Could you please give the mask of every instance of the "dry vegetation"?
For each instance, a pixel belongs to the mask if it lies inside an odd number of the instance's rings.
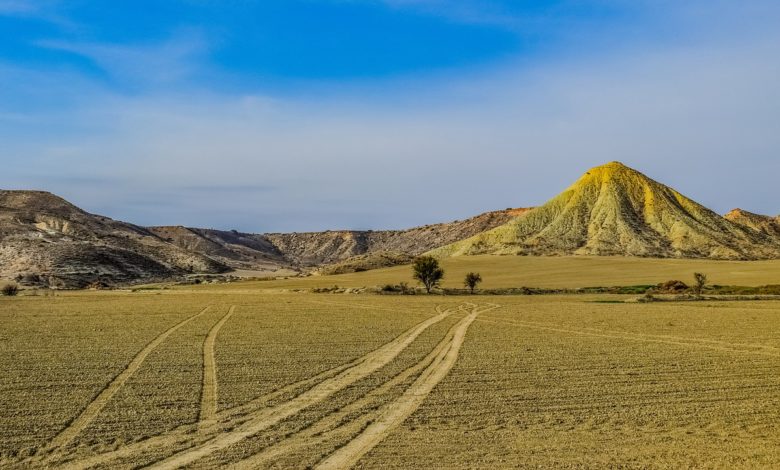
[[[711,283],[722,285],[755,286],[780,283],[780,260],[750,261],[723,261],[676,259],[658,259],[619,257],[553,257],[499,256],[485,255],[447,258],[440,261],[445,271],[442,286],[446,288],[462,288],[463,279],[468,272],[480,272],[484,278],[480,288],[488,289],[527,287],[552,288],[577,288],[602,286],[653,285],[675,279],[680,279],[691,284],[694,271],[708,274]],[[229,286],[214,286],[216,290],[227,288],[239,292],[250,292],[254,289],[307,289],[337,286],[354,288],[411,282],[411,269],[408,265],[372,271],[330,276],[292,277],[288,279],[236,284]]]
[[[621,304],[594,303],[605,296],[489,296],[467,297],[338,295],[282,292],[283,280],[155,291],[66,293],[53,297],[0,297],[0,466],[11,468],[58,466],[66,468],[176,468],[180,466],[254,468],[421,468],[484,468],[613,466],[646,467],[774,467],[780,459],[780,304],[774,302]],[[486,283],[497,274],[482,270]],[[315,277],[287,282],[321,282]]]

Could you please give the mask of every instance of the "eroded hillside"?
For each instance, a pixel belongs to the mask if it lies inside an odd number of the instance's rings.
[[[88,213],[50,193],[35,191],[4,191],[0,192],[0,277],[12,278],[27,277],[31,283],[58,286],[82,286],[97,281],[120,282],[135,282],[141,280],[163,279],[192,272],[217,273],[227,271],[228,267],[204,255],[177,247],[163,240],[145,228]]]
[[[571,255],[614,255],[652,257],[732,259],[763,259],[780,257],[780,243],[764,231],[732,222],[670,188],[617,161],[589,170],[574,184],[547,203],[504,225],[459,242],[434,250],[433,255],[450,256],[481,254]]]

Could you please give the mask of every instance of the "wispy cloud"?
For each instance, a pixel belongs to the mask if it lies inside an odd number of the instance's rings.
[[[301,101],[199,93],[138,98],[114,97],[94,102],[63,119],[112,123],[106,130],[86,137],[41,140],[7,178],[24,166],[29,174],[38,169],[38,186],[46,186],[50,174],[121,178],[121,184],[99,190],[50,182],[53,188],[94,210],[89,200],[114,209],[108,215],[146,224],[176,223],[233,227],[245,230],[304,230],[345,227],[396,227],[463,217],[481,210],[542,203],[589,167],[611,160],[622,160],[722,211],[738,205],[758,211],[777,212],[775,176],[780,170],[776,149],[780,147],[780,89],[780,65],[770,59],[780,54],[779,42],[768,40],[761,44],[703,50],[680,48],[577,64],[550,64],[533,72],[510,68],[475,79],[422,85],[399,106],[396,95],[381,101],[354,95]],[[166,198],[167,205],[135,205],[138,196]]]
[[[40,5],[28,0],[0,0],[0,15],[28,15],[39,11]]]
[[[179,34],[165,42],[152,44],[119,44],[78,42],[63,40],[42,40],[37,43],[41,47],[69,52],[87,58],[115,79],[132,84],[170,84],[181,80],[198,70],[198,60],[208,51],[208,46],[202,34],[197,31],[190,30]]]
[[[232,92],[191,86],[181,78],[197,72],[205,46],[197,34],[177,36],[155,46],[56,41],[45,45],[87,57],[113,76],[136,83],[185,83],[178,87],[146,87],[139,93],[119,93],[101,82],[62,71],[40,71],[0,64],[0,119],[1,159],[10,161],[0,176],[0,186],[26,186],[52,190],[95,212],[141,224],[177,224],[268,231],[400,227],[462,218],[484,210],[542,203],[591,166],[619,159],[723,212],[735,206],[777,214],[780,130],[780,33],[768,26],[747,32],[677,44],[633,45],[573,60],[567,57],[528,64],[515,62],[476,72],[347,86],[323,84],[283,96],[261,91]],[[735,13],[719,4],[709,25],[726,24]],[[779,17],[776,10],[762,10],[759,25]]]

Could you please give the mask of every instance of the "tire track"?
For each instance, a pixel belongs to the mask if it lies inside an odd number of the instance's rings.
[[[581,327],[578,330],[619,335],[624,336],[633,336],[641,338],[659,339],[663,340],[676,341],[710,344],[738,349],[743,348],[750,350],[765,350],[771,352],[780,352],[780,348],[774,346],[757,343],[735,343],[705,338],[685,337],[670,335],[663,335],[631,332],[627,331],[607,330],[595,328]],[[566,327],[563,325],[531,321],[525,320],[508,320],[491,317],[487,317],[480,320],[518,321],[543,327]]]
[[[665,339],[652,335],[610,333],[603,330],[589,329],[574,329],[552,324],[546,325],[530,322],[515,320],[504,320],[483,318],[479,321],[490,323],[517,326],[541,330],[585,336],[651,343],[666,344],[679,346],[694,347],[724,352],[750,354],[774,357],[780,357],[780,353],[775,353],[770,351],[750,349],[740,349],[732,344],[719,342],[715,344],[710,344],[682,338],[678,338],[677,340]],[[728,344],[732,347],[721,346]]]
[[[244,404],[218,412],[215,421],[204,425],[195,434],[192,424],[181,426],[167,433],[152,437],[136,443],[128,444],[115,450],[61,464],[59,468],[71,470],[85,469],[100,465],[107,465],[139,455],[143,455],[159,449],[198,445],[208,442],[209,439],[203,440],[204,436],[215,435],[221,432],[226,428],[233,428],[244,424],[270,402],[308,386],[314,386],[318,383],[329,379],[365,361],[368,356],[377,351],[375,350],[350,362],[322,372],[314,376],[285,386],[264,396],[258,397]],[[379,349],[390,345],[425,323],[435,318],[436,316],[419,323],[389,342],[382,345]],[[443,309],[443,305],[439,305],[434,308],[441,320],[452,313],[448,310]]]
[[[297,384],[291,384],[267,396],[258,398],[247,404],[217,413],[217,420],[201,432],[201,436],[207,432],[216,435],[200,442],[193,436],[191,426],[183,426],[171,432],[158,436],[108,452],[65,464],[62,468],[82,469],[146,453],[154,449],[175,447],[189,444],[194,446],[184,450],[165,460],[152,465],[156,468],[174,468],[197,459],[241,440],[264,429],[312,404],[322,400],[387,363],[415,340],[424,330],[452,314],[451,310],[443,310],[443,306],[436,306],[437,314],[419,323],[384,345],[349,363],[318,374],[314,378],[323,377],[321,381],[286,402],[263,409],[252,409],[265,405],[272,396],[282,396]],[[245,420],[234,427],[230,423],[243,418]],[[306,385],[311,383],[312,379],[307,379],[298,383]],[[223,432],[224,427],[234,428]]]
[[[232,464],[226,468],[230,470],[239,470],[249,468],[267,468],[273,460],[282,456],[320,443],[328,439],[333,433],[349,434],[354,435],[360,432],[377,413],[372,411],[363,412],[360,416],[349,418],[355,413],[374,406],[381,397],[427,368],[444,350],[449,348],[452,340],[461,322],[458,322],[447,331],[442,339],[425,357],[415,364],[399,373],[379,387],[368,392],[365,396],[326,416],[319,421],[289,437],[239,462]],[[483,311],[493,310],[491,308]]]
[[[374,310],[389,311],[396,312],[397,310],[387,307],[379,306],[371,304],[355,303],[333,301],[315,300],[307,300],[308,303],[323,305],[339,306],[343,306],[353,308],[359,308],[369,310]]]
[[[109,401],[126,382],[133,375],[137,372],[149,354],[154,350],[173,333],[188,323],[206,313],[212,306],[208,306],[196,314],[182,321],[160,334],[143,348],[131,361],[126,368],[111,381],[85,408],[76,419],[75,419],[52,440],[47,447],[48,451],[64,447],[73,441],[76,436],[94,420]]]
[[[486,310],[481,311],[474,307],[470,314],[458,323],[451,338],[444,347],[440,349],[433,360],[405,392],[396,400],[384,407],[379,417],[368,426],[357,436],[317,465],[316,469],[327,470],[334,469],[338,470],[352,467],[356,463],[367,453],[383,440],[398,426],[414,413],[438,384],[446,377],[456,362],[462,345],[469,327],[477,319],[478,315]],[[496,304],[489,309],[498,308]]]
[[[201,404],[199,420],[201,425],[213,422],[215,420],[218,407],[218,383],[216,371],[216,363],[215,346],[217,336],[224,325],[235,312],[236,307],[234,304],[225,315],[210,330],[204,343],[203,352],[203,380],[201,398]]]

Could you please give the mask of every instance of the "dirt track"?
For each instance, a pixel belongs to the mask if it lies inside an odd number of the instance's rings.
[[[216,370],[216,366],[215,347],[217,335],[223,326],[235,312],[236,305],[230,307],[229,311],[219,320],[209,332],[204,343],[203,356],[203,379],[201,399],[200,423],[203,424],[213,421],[216,416],[218,405],[218,384]]]
[[[174,332],[188,323],[206,313],[212,307],[206,307],[198,313],[180,322],[159,335],[149,343],[137,354],[123,371],[112,380],[82,412],[78,417],[74,420],[50,442],[48,449],[51,450],[63,447],[70,443],[85,427],[94,420],[109,401],[133,374],[137,372],[147,357],[151,353]]]

